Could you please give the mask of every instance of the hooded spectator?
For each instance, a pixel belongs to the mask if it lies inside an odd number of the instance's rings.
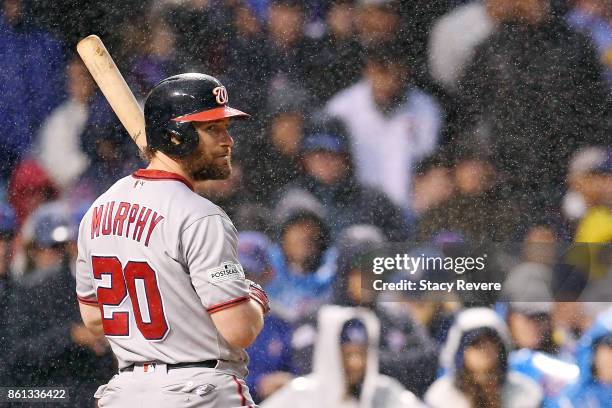
[[[455,408],[482,407],[539,407],[542,400],[542,391],[536,383],[521,374],[508,370],[508,355],[512,347],[508,330],[502,319],[493,310],[486,308],[474,308],[465,310],[459,313],[448,335],[446,343],[440,355],[440,364],[445,373],[427,391],[424,400],[432,408],[451,407]]]
[[[352,307],[362,306],[371,309],[381,321],[380,346],[380,372],[396,379],[409,390],[418,395],[422,394],[435,378],[435,365],[436,357],[434,344],[405,310],[393,311],[376,301],[375,293],[362,288],[362,276],[365,276],[369,255],[385,249],[381,247],[386,241],[382,232],[373,225],[354,225],[342,231],[336,242],[338,253],[338,270],[334,286],[333,304]],[[305,374],[311,371],[313,353],[318,331],[316,315],[312,313],[294,324],[295,329],[292,341],[293,347],[294,364],[298,373]]]
[[[339,252],[337,277],[334,286],[334,304],[346,306],[364,306],[370,308],[381,322],[379,345],[380,372],[397,380],[406,388],[417,395],[423,395],[427,388],[435,380],[436,346],[426,332],[414,319],[403,303],[394,304],[395,308],[390,307],[385,303],[377,302],[374,292],[365,290],[362,280],[368,272],[370,255],[384,251],[385,240],[379,230],[371,225],[355,225],[344,230],[338,239],[336,245]]]
[[[273,309],[266,315],[263,328],[255,341],[247,350],[249,357],[247,384],[254,401],[258,402],[266,398],[284,385],[293,378],[292,354],[291,343],[292,329],[290,324],[281,317]],[[266,285],[274,275],[268,254],[271,243],[263,233],[252,231],[245,231],[238,234],[238,259],[244,270],[246,278],[254,281],[262,285]]]
[[[272,245],[269,251],[270,260],[274,273],[274,277],[266,286],[266,290],[270,298],[271,304],[276,307],[280,315],[293,322],[330,300],[332,293],[332,286],[336,273],[337,250],[331,246],[329,228],[323,217],[313,210],[305,207],[303,202],[297,206],[288,205],[275,209],[279,227],[279,237],[278,244]]]
[[[338,270],[333,286],[333,295],[332,302],[338,305],[350,307],[364,305],[370,308],[375,308],[375,294],[371,291],[367,291],[362,288],[360,267],[365,261],[365,254],[377,249],[386,242],[384,235],[380,229],[372,225],[354,225],[342,231],[336,241],[338,252],[337,266]],[[304,375],[312,371],[313,353],[318,331],[316,310],[294,323],[295,330],[292,341],[295,367],[298,373]]]
[[[301,161],[304,175],[286,188],[279,201],[290,200],[292,195],[310,195],[313,199],[318,200],[326,210],[326,223],[331,226],[332,238],[336,237],[339,232],[350,225],[359,224],[371,224],[380,227],[391,241],[400,241],[408,237],[408,228],[400,210],[382,193],[375,188],[363,187],[353,177],[353,168],[346,140],[346,135],[341,123],[334,121],[313,128],[301,144]]]
[[[598,317],[592,327],[581,337],[576,354],[577,362],[580,368],[580,375],[576,382],[565,389],[555,405],[560,408],[566,408],[609,407],[612,400],[612,308]]]
[[[412,67],[406,55],[396,43],[380,45],[368,51],[365,68],[360,81],[336,94],[326,106],[326,113],[341,120],[347,128],[351,153],[354,160],[356,178],[362,184],[380,189],[399,207],[409,209],[411,200],[410,194],[414,167],[418,161],[432,153],[438,142],[442,116],[438,103],[428,94],[414,86],[410,79],[410,71]]]
[[[307,407],[333,408],[340,407],[388,408],[417,407],[423,406],[414,395],[402,387],[396,380],[378,373],[378,340],[380,325],[375,316],[365,309],[334,306],[325,306],[319,310],[319,335],[316,344],[312,374],[297,378],[261,404],[262,408],[270,408],[291,406],[296,408]]]

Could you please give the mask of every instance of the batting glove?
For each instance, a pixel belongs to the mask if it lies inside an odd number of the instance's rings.
[[[254,300],[259,303],[263,310],[264,314],[268,313],[270,310],[269,304],[269,300],[267,295],[263,288],[258,284],[252,281],[249,281],[250,286],[249,289],[250,293],[250,297]]]

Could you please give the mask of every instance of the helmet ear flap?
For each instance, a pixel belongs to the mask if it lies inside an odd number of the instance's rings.
[[[199,143],[199,136],[195,128],[191,122],[174,122],[170,121],[165,128],[165,141],[163,151],[171,156],[178,157],[184,157],[195,151]]]

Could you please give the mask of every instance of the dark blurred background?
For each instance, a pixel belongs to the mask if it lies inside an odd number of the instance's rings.
[[[234,173],[229,180],[198,182],[197,191],[226,210],[240,232],[239,252],[245,271],[267,289],[274,306],[263,333],[251,348],[250,390],[259,402],[280,388],[291,396],[291,378],[313,371],[318,308],[329,304],[371,309],[380,323],[379,370],[433,406],[452,406],[463,397],[469,406],[578,406],[586,400],[607,408],[612,400],[612,340],[605,312],[612,292],[609,244],[612,240],[612,92],[612,0],[304,0],[168,0],[82,1],[2,0],[0,11],[0,344],[0,385],[75,387],[74,399],[68,406],[93,406],[93,392],[116,372],[107,342],[90,334],[80,321],[74,294],[75,235],[81,218],[95,198],[120,178],[145,165],[75,52],[76,42],[90,34],[100,35],[140,103],[159,80],[181,72],[202,72],[216,76],[227,86],[231,105],[252,114],[252,120],[232,124]],[[361,293],[358,259],[375,245],[405,241],[407,250],[417,244],[436,252],[444,242],[475,244],[514,243],[518,250],[501,256],[494,272],[506,273],[512,287],[505,299],[408,300],[391,302]],[[557,244],[592,243],[586,252],[533,251],[540,243],[550,250]],[[471,348],[486,361],[494,360],[483,383],[476,364],[468,363]],[[523,288],[551,294],[547,302],[527,302]],[[585,282],[600,279],[599,291],[584,295]],[[504,400],[502,389],[513,384],[518,400]],[[532,384],[512,383],[519,372]],[[451,389],[459,399],[439,399]],[[480,321],[466,326],[459,316]],[[443,350],[455,356],[450,366]]]

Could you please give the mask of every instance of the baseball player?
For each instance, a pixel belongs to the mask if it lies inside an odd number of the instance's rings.
[[[121,179],[95,201],[82,220],[79,231],[77,269],[77,294],[83,319],[89,329],[106,335],[118,360],[119,373],[96,391],[99,407],[255,407],[244,380],[248,358],[244,349],[252,343],[262,328],[264,315],[268,309],[268,299],[261,287],[246,279],[242,268],[237,260],[235,227],[222,209],[193,191],[193,182],[201,180],[227,178],[230,174],[233,141],[227,130],[230,118],[249,117],[246,113],[229,107],[227,91],[217,79],[204,74],[188,73],[167,78],[155,86],[147,97],[144,109],[150,166]]]

